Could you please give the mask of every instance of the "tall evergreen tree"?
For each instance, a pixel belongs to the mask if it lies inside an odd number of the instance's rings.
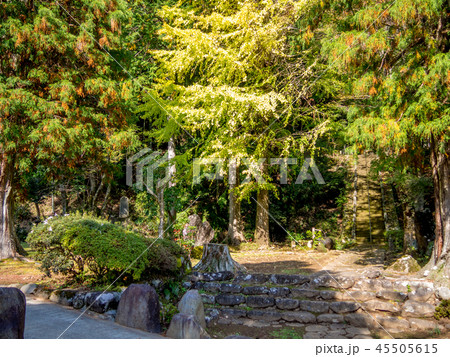
[[[373,148],[385,155],[406,157],[420,153],[429,153],[434,184],[435,216],[435,241],[431,265],[446,265],[447,276],[450,272],[450,117],[449,94],[450,81],[449,26],[448,15],[450,8],[449,2],[444,0],[353,1],[338,0],[311,1],[311,11],[305,16],[303,37],[305,42],[316,41],[322,45],[322,55],[327,56],[331,66],[341,70],[348,80],[355,104],[349,111],[349,134],[355,143],[365,148]]]
[[[76,2],[63,0],[57,1],[0,1],[0,259],[13,257],[22,250],[13,230],[13,200],[18,181],[17,170],[31,170],[38,164],[46,165],[50,170],[63,169],[67,171],[76,168],[80,172],[87,163],[108,167],[109,163],[120,160],[122,150],[134,140],[134,135],[129,125],[127,100],[131,93],[131,86],[121,69],[104,50],[112,51],[120,48],[122,22],[128,21],[130,14],[124,1],[94,0],[83,0]]]

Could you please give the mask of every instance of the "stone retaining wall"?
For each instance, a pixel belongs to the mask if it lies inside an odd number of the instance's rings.
[[[397,279],[381,277],[381,273],[372,271],[363,276],[316,274],[312,275],[248,274],[240,274],[235,277],[227,273],[195,273],[183,285],[189,289],[198,289],[201,293],[204,303],[208,308],[209,320],[228,319],[225,323],[245,323],[248,319],[268,324],[292,323],[303,324],[347,324],[357,327],[375,329],[386,329],[395,334],[409,330],[428,330],[438,327],[442,330],[450,327],[433,319],[435,308],[439,303],[441,295],[434,287],[433,282],[422,279]]]

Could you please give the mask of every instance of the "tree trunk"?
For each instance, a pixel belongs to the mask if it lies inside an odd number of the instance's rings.
[[[450,143],[445,143],[443,152],[439,150],[439,143],[436,143],[435,138],[432,136],[431,147],[431,159],[434,188],[435,212],[435,241],[432,256],[428,265],[435,266],[440,266],[445,263],[444,273],[448,276],[450,273]]]
[[[0,260],[3,259],[14,258],[21,254],[25,255],[25,252],[16,236],[14,229],[13,216],[13,188],[12,184],[14,169],[13,163],[9,162],[4,155],[0,154]]]
[[[245,240],[242,230],[241,216],[240,207],[240,202],[238,199],[234,190],[239,184],[238,178],[238,174],[239,170],[235,160],[230,161],[229,174],[229,213],[228,234],[228,238],[230,243],[234,245],[238,245]]]
[[[65,215],[67,211],[67,196],[66,187],[65,185],[61,185],[60,187],[61,193],[61,199],[62,211],[62,215]]]
[[[408,205],[405,205],[404,212],[404,230],[403,249],[403,253],[413,255],[417,248],[416,228],[415,223],[415,213],[413,208]]]
[[[158,234],[158,238],[164,238],[164,216],[165,212],[164,197],[164,189],[161,185],[161,187],[157,188],[157,199],[159,206],[159,219]]]
[[[168,209],[168,222],[169,234],[172,239],[173,237],[173,224],[175,223],[176,219],[177,212],[175,207],[173,206]],[[171,137],[168,143],[168,157],[169,161],[175,158],[175,144],[173,138],[174,137]],[[176,171],[176,167],[174,163],[170,165],[169,170],[169,182],[168,184],[169,188],[174,187],[175,185],[174,178]]]
[[[224,244],[210,244],[212,243],[203,245],[203,254],[200,262],[192,269],[200,272],[217,272],[230,271],[234,273],[238,271],[246,271],[245,267],[233,260],[229,252],[228,246]]]
[[[41,214],[39,204],[38,202],[34,202],[37,214],[37,217],[40,222],[41,219]]]
[[[267,247],[269,244],[269,193],[267,189],[260,189],[257,194],[257,202],[256,221],[255,238],[255,242],[261,247]]]

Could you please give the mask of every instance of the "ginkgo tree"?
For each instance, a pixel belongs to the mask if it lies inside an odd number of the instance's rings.
[[[123,149],[135,143],[136,138],[132,128],[127,101],[132,93],[131,83],[106,51],[120,50],[122,25],[129,21],[130,14],[124,1],[120,0],[43,1],[26,1],[0,2],[0,259],[13,257],[22,251],[13,229],[13,203],[19,180],[18,173],[31,170],[38,164],[47,166],[49,171],[62,170],[67,174],[71,172],[80,173],[89,165],[99,167],[107,173],[111,164],[121,159]]]
[[[313,118],[310,112],[300,110],[311,90],[306,90],[295,104],[292,95],[293,77],[297,80],[296,85],[307,87],[313,72],[295,56],[291,56],[289,36],[305,2],[297,1],[239,1],[223,2],[217,1],[197,2],[181,1],[175,6],[165,6],[158,13],[164,22],[160,34],[166,42],[166,49],[152,52],[159,65],[158,77],[151,93],[161,102],[159,106],[150,96],[140,110],[145,113],[144,117],[152,120],[155,138],[166,143],[172,135],[190,143],[185,150],[191,158],[220,159],[231,165],[235,174],[228,176],[229,198],[229,235],[232,240],[242,239],[242,224],[240,220],[239,201],[257,191],[257,215],[255,239],[260,245],[267,245],[269,241],[269,191],[274,188],[271,177],[270,157],[287,157],[291,154],[304,153],[314,146],[314,141],[328,129],[323,117]],[[259,180],[243,180],[248,175],[262,178]],[[224,173],[226,177],[230,167],[224,166]]]

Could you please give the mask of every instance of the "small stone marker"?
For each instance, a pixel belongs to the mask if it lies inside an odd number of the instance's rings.
[[[129,215],[129,201],[127,197],[123,196],[120,200],[119,214],[119,218],[127,218]]]

